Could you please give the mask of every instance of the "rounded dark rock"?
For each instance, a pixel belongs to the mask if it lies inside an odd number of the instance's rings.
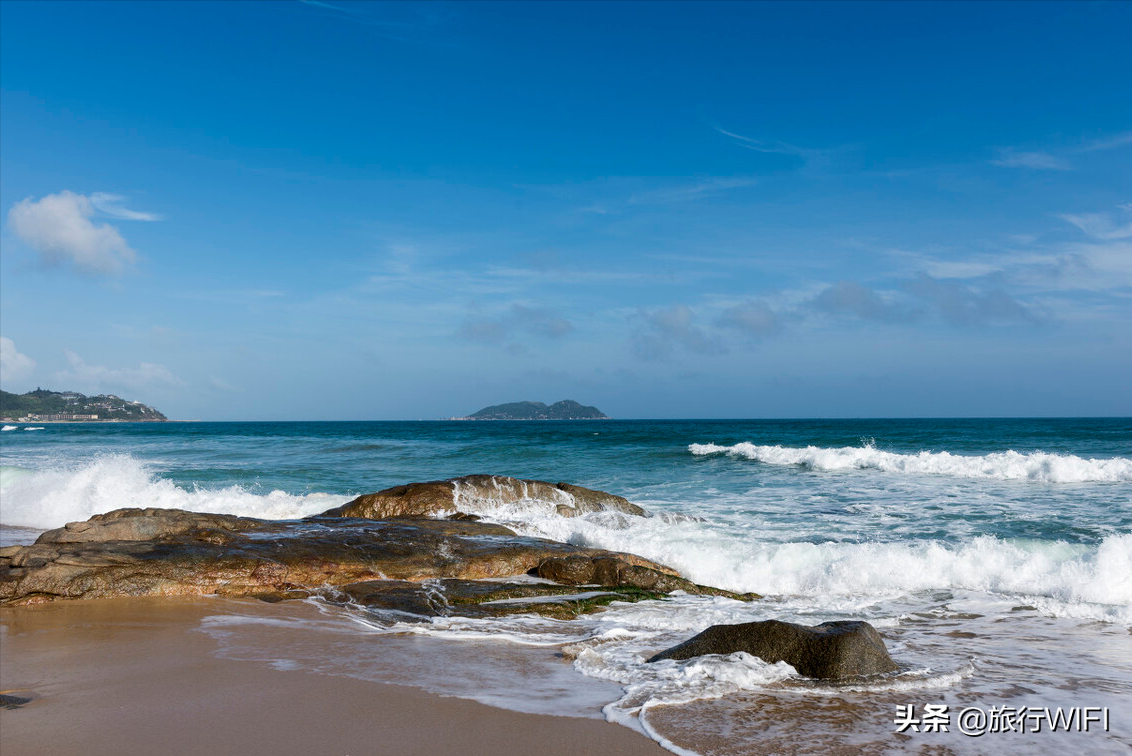
[[[889,655],[880,634],[869,623],[862,621],[844,621],[828,622],[815,626],[806,626],[774,620],[760,622],[713,626],[683,643],[657,654],[647,661],[652,662],[668,659],[681,660],[708,654],[726,654],[745,652],[771,663],[784,661],[794,667],[803,676],[822,679],[836,679],[865,676],[892,672],[899,669]]]

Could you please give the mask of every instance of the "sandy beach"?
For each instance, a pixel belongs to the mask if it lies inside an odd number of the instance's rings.
[[[202,618],[224,612],[279,614],[286,606],[206,599],[136,598],[57,603],[0,610],[0,691],[31,701],[22,706],[0,709],[0,750],[6,756],[160,753],[169,756],[181,754],[429,754],[612,754],[654,756],[668,752],[628,729],[594,719],[518,714],[465,700],[439,697],[407,685],[392,685],[296,670],[281,671],[262,663],[218,658],[214,640],[198,630]]]

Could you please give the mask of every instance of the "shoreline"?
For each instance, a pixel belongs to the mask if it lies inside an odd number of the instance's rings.
[[[627,728],[597,719],[518,713],[459,698],[440,697],[404,683],[378,682],[295,669],[278,669],[265,662],[220,658],[216,641],[199,630],[203,617],[221,614],[279,617],[287,608],[253,601],[156,597],[53,602],[45,605],[0,608],[0,691],[31,701],[13,709],[0,707],[0,751],[7,756],[42,754],[95,756],[127,753],[198,754],[314,754],[500,754],[661,756],[668,753],[656,743]]]
[[[52,424],[96,425],[109,424],[143,423],[148,424],[174,423],[189,422],[202,422],[200,421],[158,420],[43,420],[6,420],[0,421],[4,424],[26,425],[33,426]]]

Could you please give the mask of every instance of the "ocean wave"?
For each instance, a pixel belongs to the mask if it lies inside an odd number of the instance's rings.
[[[13,425],[4,425],[0,430],[4,432],[17,430],[19,426]]]
[[[986,535],[954,541],[920,539],[892,542],[779,542],[754,538],[747,531],[737,532],[710,522],[672,522],[658,517],[610,519],[599,514],[565,518],[511,511],[505,522],[518,532],[579,545],[634,553],[670,566],[697,583],[738,591],[777,596],[806,596],[834,602],[842,597],[873,597],[881,600],[928,590],[969,590],[1013,597],[1024,603],[1039,604],[1047,614],[1089,618],[1132,625],[1132,533],[1111,534],[1098,544],[1080,544],[1034,539],[1002,539]]]
[[[767,595],[816,597],[828,602],[847,597],[887,598],[938,589],[970,590],[1013,597],[1050,613],[1132,624],[1132,533],[1115,533],[1094,544],[1034,539],[1004,539],[987,535],[950,539],[810,543],[771,538],[721,523],[658,516],[638,517],[603,511],[576,517],[561,517],[553,507],[523,500],[507,506],[476,506],[488,520],[504,523],[523,534],[584,546],[634,553],[672,567],[697,583]],[[280,491],[262,492],[236,485],[219,488],[184,488],[158,476],[152,468],[134,457],[111,454],[68,469],[37,471],[7,466],[0,471],[3,505],[0,515],[2,524],[47,529],[122,507],[161,507],[274,519],[290,519],[308,516],[345,503],[350,496],[328,493],[298,495]]]
[[[817,471],[876,470],[886,472],[919,475],[942,475],[959,477],[1032,481],[1048,483],[1107,482],[1132,482],[1132,458],[1087,459],[1073,455],[1052,454],[1042,452],[1020,453],[1012,450],[976,456],[924,451],[914,454],[904,454],[879,450],[872,446],[827,448],[811,446],[802,448],[773,445],[760,445],[744,442],[729,446],[713,444],[691,444],[688,448],[693,455],[704,456],[721,454],[773,465],[798,466]]]
[[[127,455],[107,455],[77,467],[60,470],[32,470],[5,465],[0,476],[0,490],[3,494],[3,507],[0,511],[0,520],[3,524],[44,529],[59,527],[69,522],[88,519],[92,515],[127,507],[173,508],[199,512],[215,512],[270,519],[292,519],[311,515],[344,503],[351,497],[320,493],[296,495],[277,490],[262,494],[238,485],[215,489],[200,488],[186,489],[160,478],[144,463]]]
[[[33,475],[35,471],[31,469],[12,465],[0,465],[0,492],[4,491],[12,484],[16,481],[29,475]]]

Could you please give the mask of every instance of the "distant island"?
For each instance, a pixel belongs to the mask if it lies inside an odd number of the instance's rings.
[[[595,407],[582,405],[574,400],[563,400],[548,406],[543,402],[522,401],[490,406],[466,417],[451,418],[457,420],[575,420],[610,419],[606,415]]]
[[[167,421],[167,417],[155,409],[139,402],[129,401],[111,394],[106,394],[89,397],[77,392],[58,392],[37,388],[36,390],[20,395],[0,390],[0,420],[19,422],[91,422],[114,421]]]

